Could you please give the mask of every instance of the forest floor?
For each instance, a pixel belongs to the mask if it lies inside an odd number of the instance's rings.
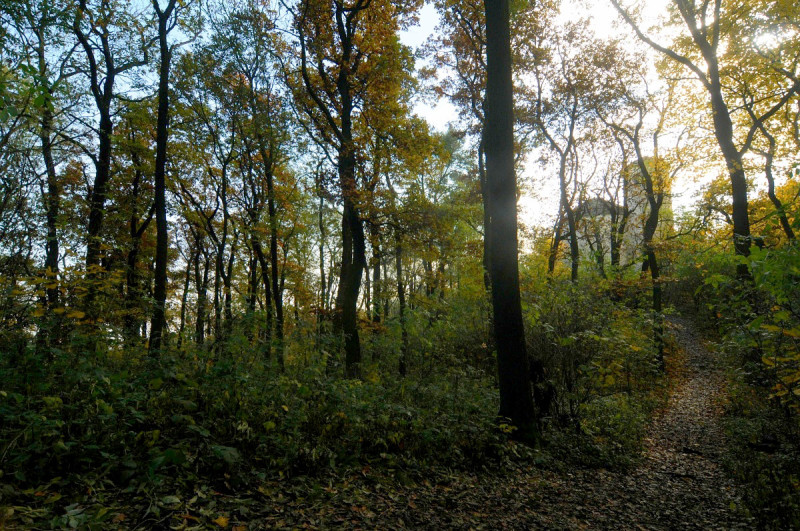
[[[751,529],[755,524],[742,515],[739,492],[722,467],[726,446],[722,423],[726,379],[714,352],[706,349],[694,323],[687,317],[671,317],[667,325],[677,347],[667,358],[671,393],[648,427],[641,457],[626,469],[581,468],[556,462],[549,466],[533,465],[534,459],[510,460],[517,468],[480,472],[420,466],[416,468],[381,466],[343,469],[317,477],[301,476],[266,482],[253,490],[242,491],[228,486],[229,477],[215,486],[200,484],[182,497],[114,504],[113,517],[102,524],[102,529],[226,529],[232,531],[260,529],[571,529]],[[16,529],[14,520],[0,518],[0,528]]]
[[[438,471],[429,476],[399,471],[373,471],[368,468],[347,477],[332,478],[326,487],[313,488],[301,478],[263,489],[250,500],[237,499],[238,510],[227,512],[232,529],[285,528],[440,529],[750,529],[754,524],[742,515],[736,487],[726,476],[721,463],[725,447],[721,417],[725,391],[725,378],[713,352],[705,348],[693,322],[688,318],[672,317],[668,323],[679,349],[668,361],[673,382],[671,395],[665,408],[657,412],[647,432],[642,459],[629,470],[579,469],[546,470],[532,465],[501,474]],[[218,510],[232,506],[222,502]]]

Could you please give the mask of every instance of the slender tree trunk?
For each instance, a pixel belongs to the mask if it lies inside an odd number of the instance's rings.
[[[483,273],[484,286],[487,293],[491,291],[490,263],[491,257],[490,247],[491,245],[490,235],[488,230],[489,220],[489,204],[488,189],[485,165],[485,126],[481,133],[481,139],[478,148],[478,169],[480,182],[481,192],[484,204],[483,213],[484,235],[483,268]]]
[[[548,256],[548,274],[551,278],[554,273],[555,268],[558,258],[560,244],[563,239],[561,232],[562,232],[564,219],[562,211],[559,211],[559,216],[553,231],[553,235]]]
[[[274,177],[271,171],[267,173],[268,199],[268,210],[270,222],[270,265],[272,285],[272,296],[275,307],[275,321],[276,343],[277,358],[279,366],[283,369],[284,359],[284,322],[283,299],[282,290],[279,282],[280,276],[280,272],[278,264],[278,226],[275,200],[274,181]]]
[[[57,223],[60,210],[60,203],[61,193],[52,152],[53,116],[46,104],[42,111],[39,134],[42,154],[45,166],[47,185],[47,190],[43,197],[46,217],[47,238],[46,236],[44,266],[46,279],[44,286],[45,296],[41,299],[48,310],[43,317],[37,336],[37,350],[43,351],[47,346],[54,346],[60,343],[61,318],[52,311],[59,303],[58,275],[59,245]],[[44,42],[40,37],[39,56],[39,71],[41,76],[45,76],[47,72],[44,54]],[[49,86],[47,89],[47,98],[51,97]]]
[[[256,329],[254,321],[255,310],[258,297],[258,287],[259,283],[258,276],[258,271],[259,267],[257,258],[254,250],[251,245],[250,256],[248,262],[248,279],[246,303],[247,303],[247,310],[245,322],[246,326],[246,336],[251,344],[255,336],[254,333]]]
[[[266,321],[264,329],[264,349],[266,357],[270,359],[272,352],[273,308],[270,267],[259,241],[255,238],[253,241],[253,247],[261,267],[262,281],[264,285],[265,299]]]
[[[138,260],[140,248],[140,238],[133,238],[127,255],[126,266],[126,284],[124,330],[126,341],[130,347],[135,346],[140,341],[139,328],[140,317],[139,306],[141,302],[141,280],[138,273]]]
[[[180,349],[182,345],[185,327],[187,302],[191,276],[191,264],[187,263],[185,274],[182,296],[181,300],[180,317],[178,335],[177,344],[177,348]]]
[[[775,193],[775,183],[772,169],[776,144],[775,138],[762,125],[761,131],[769,141],[769,150],[761,153],[765,160],[765,175],[768,182],[768,196],[776,210],[781,226],[789,242],[795,242],[795,233],[786,215],[784,206]]]
[[[324,198],[320,189],[318,216],[318,223],[320,232],[319,253],[320,290],[320,300],[319,304],[320,310],[324,313],[327,309],[327,299],[325,266],[324,245],[325,237],[326,237],[323,217],[324,207]]]
[[[222,273],[223,262],[219,247],[216,248],[215,267],[214,290],[214,298],[213,302],[214,310],[214,340],[215,348],[218,348],[223,335],[222,324],[222,306],[221,302],[222,282]]]
[[[494,332],[497,351],[500,394],[500,417],[507,418],[521,430],[517,433],[524,438],[532,437],[535,426],[535,414],[529,375],[529,365],[526,351],[519,285],[517,228],[517,193],[514,160],[513,128],[514,124],[512,70],[511,61],[509,0],[485,0],[487,52],[486,123],[485,138],[492,140],[486,144],[487,178],[489,224],[486,231],[491,244],[490,255]]]
[[[565,203],[563,207],[566,214],[567,225],[570,248],[571,274],[571,282],[577,282],[579,273],[579,263],[580,255],[578,238],[576,217],[574,211],[568,202],[565,191],[564,190],[562,200]]]
[[[382,295],[381,291],[381,263],[380,238],[376,233],[373,238],[373,254],[371,259],[372,273],[372,289],[373,293],[372,300],[372,321],[375,323],[381,323],[381,299]]]
[[[382,307],[383,315],[383,322],[387,321],[389,317],[389,305],[390,303],[388,295],[383,300],[383,309]],[[383,279],[385,277],[387,284],[389,280],[388,271],[388,260],[385,260],[383,255],[381,258],[381,267],[383,271]]]
[[[57,225],[58,216],[60,211],[60,188],[57,177],[52,152],[52,143],[53,117],[51,112],[45,107],[42,112],[40,135],[42,153],[45,165],[47,180],[47,192],[45,198],[47,236],[45,250],[45,268],[48,278],[47,284],[45,289],[48,306],[52,308],[58,304],[59,292],[58,288],[59,254],[59,245]]]
[[[158,16],[158,31],[160,54],[157,125],[156,130],[156,154],[154,178],[155,210],[157,237],[155,259],[155,270],[154,303],[149,350],[151,356],[158,355],[162,348],[162,336],[166,323],[167,272],[168,233],[166,210],[166,165],[169,119],[169,73],[171,58],[171,51],[167,41],[169,20],[175,6],[176,0],[169,0],[166,9],[162,12],[157,0],[153,0],[154,8]]]
[[[202,277],[200,270],[200,250],[195,256],[195,283],[197,290],[197,301],[195,331],[195,341],[197,345],[202,347],[205,340],[206,313],[207,297],[207,287],[208,287],[210,263],[206,255]]]
[[[404,377],[407,375],[408,362],[409,340],[406,321],[406,304],[405,287],[403,277],[402,257],[403,253],[402,249],[401,236],[397,234],[397,240],[395,252],[395,268],[399,308],[399,318],[401,329],[401,348],[399,364],[399,374]]]

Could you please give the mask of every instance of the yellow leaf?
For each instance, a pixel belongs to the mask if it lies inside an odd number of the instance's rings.
[[[67,315],[67,317],[77,319],[82,319],[85,315],[85,313],[81,311],[75,310],[71,310]]]
[[[227,527],[229,520],[229,518],[225,516],[221,516],[214,520],[213,521],[214,523],[221,527]]]
[[[281,406],[284,411],[287,412],[289,411],[289,409],[287,405],[283,405]]]
[[[35,317],[41,317],[45,315],[45,309],[40,307],[35,310],[32,315]]]
[[[66,309],[64,308],[57,308],[53,309],[53,311],[54,314],[59,315],[65,313]]]

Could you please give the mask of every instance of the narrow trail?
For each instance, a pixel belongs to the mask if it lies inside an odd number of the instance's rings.
[[[673,393],[665,410],[654,419],[648,431],[644,458],[639,466],[627,474],[604,471],[580,471],[565,482],[553,477],[553,485],[561,486],[542,493],[541,507],[544,512],[552,504],[560,511],[551,522],[541,522],[549,527],[640,529],[747,529],[753,525],[731,510],[740,504],[735,486],[726,476],[720,462],[725,443],[721,421],[721,401],[725,380],[713,353],[705,348],[694,324],[688,318],[672,317],[669,322],[677,343],[686,352],[682,378]]]

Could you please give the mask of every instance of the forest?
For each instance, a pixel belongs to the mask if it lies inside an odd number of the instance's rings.
[[[0,529],[783,529],[800,528],[800,211],[800,3],[786,0],[0,0]]]

